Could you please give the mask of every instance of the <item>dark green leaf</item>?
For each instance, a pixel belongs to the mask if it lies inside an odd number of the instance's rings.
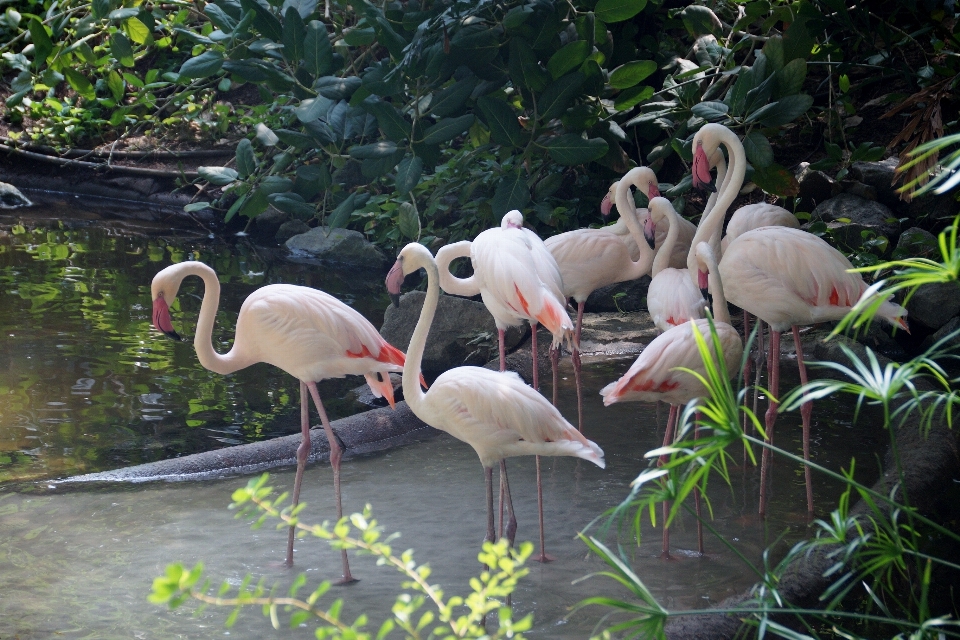
[[[315,83],[313,88],[322,96],[334,100],[342,100],[347,99],[362,85],[362,79],[357,76],[350,76],[345,78],[341,78],[332,76],[325,76],[318,79]]]
[[[523,144],[522,130],[517,120],[517,116],[512,107],[503,100],[489,96],[484,96],[479,99],[477,104],[490,131],[491,138],[496,144],[519,147]]]
[[[330,72],[332,68],[332,47],[324,23],[313,19],[306,27],[306,34],[304,40],[304,60],[308,71],[315,76],[322,76]]]
[[[764,168],[755,167],[752,177],[752,181],[764,191],[770,194],[785,197],[789,197],[796,196],[799,192],[799,184],[793,174],[783,167],[774,163]]]
[[[278,136],[268,127],[262,123],[257,123],[255,126],[255,133],[257,141],[266,146],[275,146],[279,141]]]
[[[394,59],[399,59],[403,57],[403,51],[407,44],[406,40],[399,34],[395,31],[389,21],[385,17],[378,16],[373,26],[377,34],[378,41],[383,45]]]
[[[307,18],[315,12],[319,3],[318,0],[284,0],[281,8],[285,14],[286,10],[291,7],[296,8],[300,17],[305,20]]]
[[[722,24],[714,12],[709,8],[703,5],[691,4],[684,9],[680,14],[687,29],[694,37],[706,34],[719,35],[722,31]]]
[[[121,76],[115,71],[111,71],[107,77],[107,83],[113,97],[118,104],[122,101],[125,91],[125,83]]]
[[[298,11],[295,7],[291,6],[286,9],[282,27],[282,32],[283,56],[286,61],[292,63],[297,63],[305,57],[305,34],[306,28],[302,19]]]
[[[371,27],[366,28],[354,28],[348,29],[343,32],[343,38],[346,44],[353,46],[365,46],[373,43],[376,39],[376,31]]]
[[[599,0],[595,8],[594,12],[597,19],[605,23],[613,23],[628,20],[643,10],[647,4],[647,0]]]
[[[217,186],[223,186],[236,180],[239,176],[237,171],[231,168],[214,166],[202,166],[197,169],[199,177]]]
[[[459,112],[477,85],[478,77],[471,75],[434,94],[430,104],[429,113],[439,119]]]
[[[654,88],[649,86],[641,86],[637,87],[632,87],[623,91],[615,98],[614,107],[616,111],[625,111],[630,109],[653,96],[655,92]]]
[[[315,205],[307,203],[300,195],[293,193],[274,193],[267,196],[270,204],[279,210],[290,214],[302,219],[308,219],[314,216],[316,212]]]
[[[521,27],[533,14],[533,8],[529,5],[513,6],[503,17],[502,24],[507,31],[513,31]]]
[[[138,8],[130,7],[126,7],[124,8],[120,8],[110,11],[107,17],[111,20],[119,22],[131,17],[137,16],[140,10]]]
[[[807,72],[807,64],[805,60],[801,58],[796,58],[788,63],[782,68],[775,73],[776,81],[776,97],[782,97],[799,93],[802,88]]]
[[[279,20],[269,9],[264,6],[257,0],[240,0],[240,4],[244,12],[254,11],[253,26],[259,31],[262,36],[277,43],[282,42],[282,26]]]
[[[92,100],[96,98],[96,93],[92,84],[84,75],[72,68],[64,68],[63,72],[72,88],[85,99]]]
[[[691,112],[696,116],[711,122],[720,122],[726,119],[730,108],[722,102],[716,101],[700,102],[691,108]]]
[[[445,118],[430,127],[425,131],[422,143],[427,145],[440,144],[451,140],[465,131],[473,124],[475,117],[472,113],[466,115],[454,118]]]
[[[264,191],[267,195],[285,193],[290,191],[293,186],[293,181],[288,178],[274,175],[264,177],[260,185],[260,189]]]
[[[382,141],[376,143],[359,146],[353,146],[349,148],[348,153],[352,158],[361,160],[368,159],[384,158],[393,155],[397,150],[397,146],[394,142],[386,141]]]
[[[204,8],[204,12],[213,24],[218,28],[227,33],[231,33],[237,26],[237,21],[233,18],[217,5],[212,3],[207,3]]]
[[[490,202],[497,220],[509,211],[516,209],[522,209],[530,200],[530,192],[523,177],[518,175],[510,175],[504,177],[499,183]]]
[[[299,150],[303,150],[315,147],[313,138],[300,132],[284,129],[279,129],[274,132],[282,142]]]
[[[755,169],[767,167],[773,163],[774,157],[773,151],[769,142],[765,136],[758,130],[752,130],[746,137],[743,142],[747,158]]]
[[[627,63],[615,69],[610,75],[609,83],[613,88],[624,89],[635,86],[652,74],[657,71],[657,63],[651,60],[640,60]]]
[[[408,156],[401,161],[398,166],[395,181],[395,190],[399,195],[404,196],[412,190],[419,182],[423,168],[423,160],[417,156]]]
[[[420,237],[421,227],[419,217],[414,205],[408,202],[402,202],[398,209],[397,225],[401,233],[410,240],[416,240]]]
[[[550,74],[540,66],[536,54],[527,42],[520,38],[513,38],[510,42],[510,48],[509,69],[511,78],[515,84],[535,92],[541,92],[550,81]]]
[[[45,63],[48,56],[52,53],[54,45],[43,24],[35,17],[31,17],[28,26],[31,38],[34,46],[33,63],[34,67],[39,68]]]
[[[198,56],[189,58],[183,63],[178,72],[181,78],[190,79],[198,79],[212,76],[219,72],[223,66],[224,62],[223,54],[219,51],[215,50],[208,50]]]
[[[256,171],[258,164],[250,139],[243,138],[238,144],[236,151],[236,164],[237,170],[241,178],[245,178],[251,175]]]
[[[605,155],[608,150],[608,143],[601,138],[585,139],[576,134],[566,134],[552,139],[545,145],[552,159],[561,164],[571,166],[586,163],[597,159]]]
[[[119,61],[124,66],[131,68],[136,64],[133,55],[133,51],[129,40],[125,35],[118,31],[111,35],[110,40],[110,46],[113,57]]]
[[[577,40],[566,44],[553,54],[547,64],[547,69],[554,80],[577,68],[586,60],[590,53],[592,48],[588,42],[584,40]]]
[[[95,64],[97,61],[97,55],[93,51],[89,44],[85,42],[79,42],[76,48],[76,51],[84,61],[90,64]]]
[[[784,58],[783,39],[779,36],[771,36],[764,45],[762,51],[769,62],[774,73],[784,68],[785,64]]]
[[[578,71],[567,75],[555,81],[544,90],[538,103],[538,108],[540,112],[540,120],[546,121],[560,116],[566,109],[570,103],[577,94],[585,79],[584,74]]]
[[[269,202],[266,194],[260,189],[255,189],[249,196],[237,213],[248,218],[253,218],[257,216],[267,209]]]
[[[351,100],[352,104],[358,104],[358,98],[362,100],[372,94],[385,97],[400,93],[403,87],[402,74],[398,73],[391,73],[394,68],[389,60],[384,60],[366,70],[362,77],[362,89],[354,94]],[[365,88],[367,95],[361,97],[360,94]]]
[[[328,111],[333,103],[330,99],[322,97],[316,98],[309,98],[302,101],[294,110],[294,112],[299,120],[304,123],[315,121],[322,116],[326,115]]]
[[[806,113],[813,104],[813,98],[807,94],[797,94],[786,96],[751,115],[746,121],[759,120],[764,127],[776,127],[789,123]]]
[[[345,228],[352,213],[358,206],[356,193],[351,193],[345,200],[330,213],[325,222],[328,227],[335,228]]]
[[[361,172],[364,177],[372,180],[386,175],[394,169],[402,158],[404,154],[404,150],[398,150],[392,154],[387,156],[374,158],[369,158],[361,160]]]
[[[111,0],[93,0],[91,4],[91,12],[95,20],[99,20],[105,18],[110,12],[112,5]]]
[[[400,142],[410,136],[412,125],[392,104],[385,102],[372,99],[363,102],[362,107],[375,116],[379,126],[385,137],[395,142]]]

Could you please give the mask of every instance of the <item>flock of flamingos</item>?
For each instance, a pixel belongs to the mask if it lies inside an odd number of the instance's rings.
[[[707,124],[694,136],[693,186],[714,191],[697,227],[683,219],[659,193],[652,170],[642,167],[633,169],[611,188],[621,220],[609,227],[571,231],[543,241],[524,226],[520,212],[506,213],[500,227],[481,232],[475,239],[442,247],[435,258],[421,243],[411,243],[402,249],[385,282],[396,302],[405,276],[422,268],[427,272],[427,294],[406,355],[386,342],[364,316],[332,296],[312,288],[283,284],[263,286],[243,301],[232,349],[222,356],[213,349],[211,337],[221,289],[215,271],[201,262],[182,262],[163,269],[152,279],[153,323],[157,329],[178,340],[168,310],[185,276],[199,275],[205,287],[194,343],[201,366],[223,375],[259,362],[271,363],[300,380],[302,443],[298,449],[293,502],[296,506],[310,445],[309,398],[313,399],[329,442],[338,518],[342,517],[339,470],[342,454],[321,401],[315,381],[348,375],[363,375],[374,394],[395,406],[389,372],[402,372],[403,396],[416,417],[473,446],[486,473],[487,541],[496,539],[492,480],[493,464],[500,463],[501,492],[509,517],[505,535],[512,543],[516,527],[504,460],[510,456],[537,455],[538,497],[542,497],[539,455],[575,456],[604,467],[604,452],[567,421],[539,391],[536,356],[531,388],[515,372],[505,372],[503,330],[530,321],[535,354],[538,323],[552,333],[554,376],[561,342],[570,345],[576,375],[579,419],[582,424],[579,335],[585,299],[598,287],[651,274],[647,306],[661,334],[646,347],[626,373],[600,391],[605,405],[627,401],[664,401],[672,405],[663,446],[671,444],[679,406],[706,393],[700,381],[677,367],[704,372],[691,325],[708,335],[707,294],[712,297],[712,315],[729,372],[739,371],[744,342],[730,323],[728,301],[770,325],[769,386],[771,397],[765,420],[767,438],[772,439],[778,403],[780,333],[792,327],[802,382],[807,380],[797,327],[842,318],[863,295],[873,295],[845,257],[820,238],[798,229],[799,223],[790,211],[767,204],[747,205],[734,213],[721,240],[724,218],[745,180],[746,156],[737,135],[721,125]],[[453,295],[479,295],[496,320],[500,338],[500,371],[464,366],[445,371],[427,389],[420,369],[426,341],[442,288]],[[891,324],[907,329],[905,308],[885,300],[878,314]],[[474,276],[458,280],[448,272],[453,258],[471,258]],[[810,401],[802,407],[804,457],[809,459]],[[642,188],[651,197],[648,210],[636,209],[629,188]],[[766,511],[767,449],[762,463],[760,513]],[[345,549],[342,553],[343,583],[353,581]],[[565,310],[570,297],[578,303],[576,325]],[[286,562],[293,563],[294,528],[289,531]],[[540,503],[540,561],[549,560],[543,549],[542,499]],[[807,468],[807,510],[813,510],[810,476]],[[716,167],[718,188],[712,186],[711,168]],[[725,166],[721,145],[725,147],[730,166]],[[664,555],[670,544],[664,529]],[[610,210],[609,194],[602,207]]]

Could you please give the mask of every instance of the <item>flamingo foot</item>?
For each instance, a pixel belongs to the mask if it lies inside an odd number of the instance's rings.
[[[555,562],[556,558],[542,550],[539,554],[533,558],[537,562],[544,563]]]

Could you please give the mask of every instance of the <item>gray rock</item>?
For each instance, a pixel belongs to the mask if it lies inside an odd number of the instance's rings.
[[[382,270],[388,266],[388,259],[382,251],[366,239],[362,233],[340,228],[316,227],[290,238],[285,243],[294,258],[315,260],[346,265],[353,265]]]
[[[901,202],[897,210],[904,216],[919,221],[924,220],[934,224],[938,221],[955,217],[960,210],[960,206],[951,194],[937,195],[929,193],[913,199],[909,202]]]
[[[255,218],[252,230],[255,236],[267,239],[274,239],[281,225],[289,220],[290,216],[286,213],[278,210],[272,207],[269,207]],[[296,233],[301,233],[304,231],[300,231]]]
[[[932,233],[918,227],[912,227],[902,232],[896,246],[894,253],[895,258],[911,257],[934,258],[939,257],[939,251],[937,239]]]
[[[438,374],[451,368],[463,365],[482,365],[498,355],[497,329],[493,318],[482,303],[455,296],[441,295],[436,314],[428,336],[422,366],[423,370],[430,374]],[[419,318],[425,296],[425,292],[413,291],[403,295],[400,300],[400,307],[390,306],[385,312],[381,335],[394,346],[405,351],[408,346],[415,326]],[[512,328],[506,332],[505,343],[507,351],[514,349],[526,335],[529,329],[527,324],[522,327]]]
[[[617,311],[628,312],[646,310],[646,305],[645,301],[649,284],[651,280],[649,276],[645,276],[640,279],[618,283],[597,289],[588,297],[585,307],[585,312],[610,312]]]
[[[841,190],[840,185],[823,171],[809,169],[809,163],[802,163],[800,170],[796,176],[799,183],[799,197],[807,201],[817,204],[839,194]]]
[[[896,176],[895,171],[899,161],[898,157],[892,156],[879,162],[854,162],[849,169],[849,175],[852,179],[873,187],[876,191],[877,199],[888,206],[895,207],[901,201],[892,182]]]
[[[878,195],[875,187],[853,180],[844,180],[840,183],[845,193],[853,194],[868,200],[877,200]]]
[[[910,299],[907,305],[910,323],[919,323],[930,329],[936,330],[946,325],[948,321],[960,312],[960,283],[954,282],[928,284],[921,286]]]
[[[351,390],[349,394],[356,402],[362,405],[366,408],[376,408],[388,406],[387,400],[382,397],[375,397],[368,384],[365,383]],[[403,400],[402,381],[402,376],[398,373],[388,373],[393,384],[394,396],[395,403]]]
[[[934,333],[927,337],[923,343],[922,348],[926,350],[932,347],[941,340],[960,329],[960,317],[955,317],[950,320]],[[940,349],[945,350],[952,350],[956,355],[960,355],[960,334],[952,336],[941,345]]]
[[[306,223],[300,220],[289,220],[280,224],[274,236],[277,242],[281,243],[285,243],[290,239],[309,232],[310,228]]]
[[[890,209],[879,202],[871,201],[852,194],[843,193],[820,203],[812,213],[812,219],[825,222],[835,238],[850,248],[858,248],[865,242],[861,232],[867,230],[893,241],[899,233],[899,223]]]

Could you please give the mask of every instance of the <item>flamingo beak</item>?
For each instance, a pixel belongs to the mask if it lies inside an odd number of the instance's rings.
[[[693,186],[699,189],[705,190],[709,192],[715,192],[716,188],[712,183],[712,176],[710,172],[710,168],[709,161],[705,152],[703,151],[702,144],[698,144],[694,156],[692,176]]]
[[[604,223],[607,220],[612,210],[614,204],[608,192],[603,198],[600,205],[600,209]]]
[[[662,196],[656,183],[650,182],[648,189],[648,199],[652,200],[653,198]]]
[[[643,226],[643,234],[647,243],[651,249],[655,249],[656,229],[656,225],[651,216],[648,215]]]
[[[908,323],[906,317],[901,316],[897,318],[897,326],[903,330],[910,336],[910,331]]]
[[[706,300],[709,299],[708,282],[708,274],[703,271],[698,269],[698,286],[704,299]]]
[[[405,277],[402,270],[401,260],[398,259],[387,275],[385,282],[387,289],[394,306],[399,308],[400,304],[400,291]]]
[[[178,341],[182,340],[181,336],[174,330],[168,306],[161,293],[154,301],[153,306],[153,323],[155,328],[174,340]]]

